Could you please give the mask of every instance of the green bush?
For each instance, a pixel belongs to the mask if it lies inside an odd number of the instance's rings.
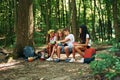
[[[119,74],[120,74],[120,58],[116,56],[115,56],[112,54],[102,53],[100,53],[96,55],[96,59],[98,59],[90,63],[90,68],[91,68],[94,75],[99,74],[104,74],[102,73],[106,74],[104,76],[108,78],[109,79],[110,79],[115,76]]]
[[[34,32],[34,41],[36,46],[40,46],[46,43],[46,38],[44,34],[45,33],[39,32]]]

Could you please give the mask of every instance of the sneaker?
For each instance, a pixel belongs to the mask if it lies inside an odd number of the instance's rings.
[[[49,61],[53,61],[53,58],[49,57],[49,58],[45,60]]]
[[[75,62],[75,59],[73,58],[68,62]]]
[[[55,59],[54,61],[56,62],[60,62],[60,59]]]
[[[84,58],[82,58],[77,62],[81,63],[84,63]]]
[[[67,58],[66,57],[65,62],[69,62],[70,60],[71,59]]]

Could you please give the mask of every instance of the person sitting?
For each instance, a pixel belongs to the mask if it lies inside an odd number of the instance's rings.
[[[80,43],[75,43],[73,44],[74,46],[72,50],[73,54],[72,52],[73,56],[73,58],[68,62],[75,62],[75,53],[78,52],[82,58],[80,58],[82,59],[78,61],[82,63],[84,62],[85,55],[84,57],[84,52],[81,51],[85,51],[85,50],[90,48],[91,46],[91,42],[90,35],[86,26],[85,25],[81,25],[79,29],[80,35]]]
[[[58,41],[59,40],[63,40],[64,36],[63,34],[63,30],[61,29],[59,29],[56,34],[56,40]],[[58,44],[56,43],[53,47],[51,55],[48,59],[45,60],[49,61],[53,61],[53,56],[56,51]],[[63,44],[59,44],[59,46],[61,45]]]
[[[59,44],[62,43],[66,44],[62,46],[60,46],[58,45],[57,50],[57,56],[58,58],[54,61],[56,62],[60,62],[60,53],[63,52],[61,53],[66,53],[66,54],[67,57],[65,61],[68,62],[70,60],[69,57],[71,51],[72,53],[73,43],[75,41],[74,36],[73,34],[70,34],[70,30],[67,28],[66,27],[63,31],[65,36],[65,39],[58,41],[56,42]]]
[[[55,44],[56,38],[55,31],[51,29],[51,30],[48,31],[48,35],[47,40],[48,42],[46,48],[40,51],[39,53],[41,53],[41,59],[40,57],[41,62],[43,60],[46,60],[44,59],[45,53],[46,51],[48,54],[48,59],[51,55],[51,54],[53,47]]]

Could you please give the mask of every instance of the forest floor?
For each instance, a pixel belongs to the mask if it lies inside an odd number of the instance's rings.
[[[88,64],[74,63],[66,63],[64,60],[66,56],[65,55],[61,55],[61,56],[63,60],[64,61],[62,61],[58,63],[53,62],[43,61],[42,62],[38,59],[32,62],[27,62],[22,59],[19,59],[12,62],[7,63],[3,62],[0,63],[0,80],[94,80],[94,77],[91,72],[90,65]],[[105,48],[109,47],[107,46],[108,47],[104,46],[100,46],[99,49],[99,51],[97,51],[97,54],[100,53],[108,52],[107,51]],[[77,55],[77,59],[80,59],[80,57],[81,56]],[[40,48],[37,48],[38,52]],[[98,46],[97,47],[98,49]]]

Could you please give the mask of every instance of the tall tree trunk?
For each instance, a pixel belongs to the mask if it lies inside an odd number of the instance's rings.
[[[99,0],[99,4],[100,10],[101,16],[100,14],[101,18],[101,24],[100,22],[101,28],[101,36],[102,42],[103,42],[105,34],[104,36],[104,23],[103,12],[101,0]]]
[[[83,21],[86,26],[86,0],[82,0],[83,2],[83,6],[84,10],[83,19],[85,21]]]
[[[78,21],[77,19],[78,23],[77,25],[79,25],[81,22],[81,18],[80,20],[81,15],[80,17],[81,7],[80,9],[81,5],[81,0],[79,0],[79,4],[78,11]]]
[[[114,23],[115,35],[117,41],[120,41],[120,27],[118,25],[118,12],[117,1],[119,0],[115,0],[111,3],[114,3],[112,4],[113,8],[113,17]]]
[[[100,4],[96,4],[96,7],[98,14],[99,26],[100,27],[96,30],[100,33],[98,33],[99,37],[98,35],[99,38],[98,38],[101,42],[102,38],[101,40],[102,36],[102,21],[101,16],[100,7],[98,6],[102,6]],[[99,3],[100,3],[100,2],[99,1]]]
[[[112,25],[110,17],[111,16],[110,12],[111,14],[111,6],[108,1],[106,1],[106,5],[107,15],[107,38],[109,41],[112,37]]]
[[[55,21],[56,19],[55,23],[57,27],[58,29],[59,27],[59,23],[58,25],[59,21],[58,23],[59,19],[59,0],[56,0],[56,1],[55,14],[56,18]]]
[[[96,0],[94,0],[94,8],[93,9],[92,0],[90,0],[91,3],[90,4],[91,5],[91,13],[92,13],[92,35],[93,35],[93,38],[92,39],[93,39],[93,41],[96,40],[96,34],[95,34],[96,32],[95,32],[95,13],[96,13],[96,8],[95,7],[96,6]],[[94,10],[93,10],[94,9]]]
[[[68,14],[69,18],[68,16],[68,22],[69,20],[68,26],[71,26],[71,13],[72,9],[71,0],[68,0],[69,6]]]
[[[33,26],[33,7],[32,0],[18,0],[18,9],[17,20],[16,25],[17,23],[16,30],[16,46],[14,50],[14,53],[18,53],[18,57],[22,57],[23,55],[23,48],[26,46],[33,46],[33,31],[34,27]]]
[[[77,34],[76,21],[77,21],[76,18],[77,20],[76,16],[77,18],[76,14],[77,16],[76,4],[75,0],[72,0],[72,27],[73,33],[75,37],[75,40],[77,40],[77,36],[76,32]]]
[[[64,0],[62,0],[62,12],[61,10],[62,14],[61,12],[62,18],[61,16],[62,20],[61,23],[62,21],[62,26],[66,27],[65,26],[65,22],[64,11],[65,13],[64,6]]]
[[[51,4],[50,0],[47,0],[46,5],[47,6],[46,9],[46,25],[47,29],[46,27],[47,31],[51,28],[50,24],[50,20],[51,10]]]

